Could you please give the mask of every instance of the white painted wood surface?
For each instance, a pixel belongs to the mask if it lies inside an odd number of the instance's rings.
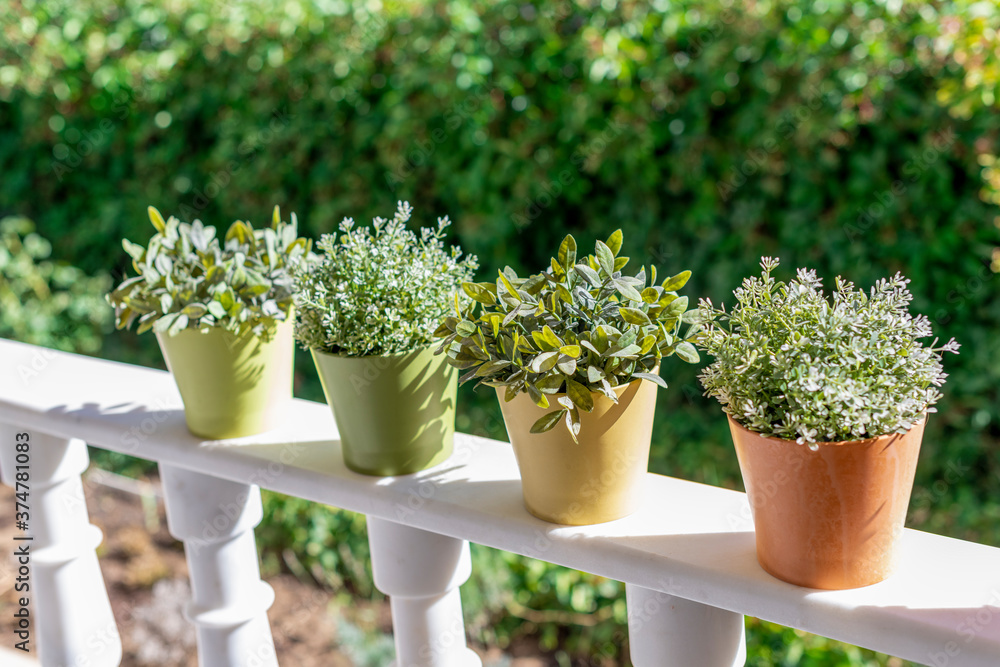
[[[644,509],[629,518],[595,527],[560,527],[535,519],[523,509],[517,468],[509,444],[468,436],[457,436],[455,456],[435,469],[399,478],[373,478],[352,473],[343,465],[333,419],[326,405],[296,400],[289,422],[279,431],[235,441],[204,443],[186,431],[176,388],[166,373],[0,341],[0,421],[65,437],[80,437],[99,447],[123,452],[243,484],[252,484],[436,533],[538,558],[740,614],[749,615],[842,640],[926,664],[951,667],[995,667],[1000,664],[1000,549],[910,530],[903,537],[901,566],[895,577],[874,586],[850,591],[818,591],[791,586],[767,575],[755,561],[752,523],[745,494],[651,474]]]

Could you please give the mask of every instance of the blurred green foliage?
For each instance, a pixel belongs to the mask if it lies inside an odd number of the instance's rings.
[[[91,272],[125,271],[119,238],[145,239],[147,203],[211,223],[249,217],[276,204],[298,213],[306,234],[330,232],[342,217],[388,210],[399,199],[452,216],[461,246],[480,257],[484,277],[508,263],[519,272],[537,270],[568,231],[586,247],[621,226],[634,262],[655,262],[664,274],[694,269],[687,293],[731,303],[731,291],[763,255],[780,256],[785,267],[814,266],[829,282],[840,272],[863,287],[898,270],[913,279],[914,309],[932,317],[937,335],[962,342],[962,354],[945,365],[951,376],[927,432],[909,521],[912,526],[1000,545],[1000,335],[1000,279],[999,15],[995,3],[966,0],[919,2],[622,0],[578,1],[389,0],[384,8],[362,0],[282,0],[272,3],[213,2],[209,0],[22,0],[0,18],[0,214],[30,215],[54,245],[53,255]],[[472,629],[482,638],[503,643],[526,631],[563,651],[613,661],[622,649],[621,585],[486,549],[476,549],[475,585],[464,590]],[[271,495],[260,534],[266,564],[315,575],[317,566],[362,595],[370,592],[361,519]],[[674,362],[671,388],[661,393],[650,469],[710,484],[741,486],[724,418],[695,382],[696,369]],[[751,665],[887,665],[885,658],[751,619]],[[494,399],[463,387],[459,429],[506,439]],[[161,365],[152,340],[117,334],[107,339],[104,356]],[[307,358],[300,354],[298,395],[322,400]]]
[[[89,353],[100,350],[103,336],[109,329],[112,318],[102,297],[112,282],[106,273],[90,276],[74,266],[50,258],[52,247],[49,241],[37,233],[33,221],[23,217],[0,218],[0,337],[62,350]]]

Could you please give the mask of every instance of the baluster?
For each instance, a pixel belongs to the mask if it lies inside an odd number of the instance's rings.
[[[33,539],[16,542],[13,549],[25,547],[30,555],[29,590],[19,593],[29,599],[33,610],[35,636],[29,645],[36,645],[42,667],[117,667],[122,661],[122,645],[95,550],[102,541],[101,530],[90,524],[80,475],[90,465],[86,445],[82,440],[58,438],[29,430],[29,462],[18,461],[15,436],[23,431],[3,424],[0,428],[0,474],[4,483],[18,491],[17,472],[28,472],[28,533],[16,533]],[[28,471],[18,470],[17,465],[29,465]],[[15,508],[2,508],[11,513]]]
[[[631,661],[637,667],[739,667],[746,663],[746,647],[744,617],[740,614],[626,583]]]
[[[253,530],[263,517],[259,487],[225,480],[161,463],[159,467],[163,485],[169,530],[173,536],[184,543],[190,574],[192,597],[185,614],[197,629],[199,664],[203,667],[278,667],[270,626],[266,612],[273,602],[274,594],[270,586],[261,580]]]
[[[374,581],[377,588],[390,597],[396,652],[394,667],[481,667],[482,663],[477,654],[467,648],[459,587],[472,574],[468,542],[369,516],[368,529]]]

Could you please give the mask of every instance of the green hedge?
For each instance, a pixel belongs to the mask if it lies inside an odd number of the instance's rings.
[[[297,212],[307,234],[330,232],[344,215],[365,219],[392,211],[396,199],[409,199],[421,221],[449,213],[461,244],[481,257],[484,278],[507,263],[524,272],[546,261],[565,232],[573,232],[584,247],[622,226],[628,253],[673,273],[689,267],[695,274],[685,293],[723,301],[763,255],[781,256],[784,267],[811,265],[829,279],[841,272],[863,286],[898,270],[912,278],[916,309],[930,315],[941,338],[958,337],[963,354],[946,362],[952,377],[929,425],[914,498],[911,525],[1000,544],[1000,395],[1000,279],[1000,220],[998,12],[991,3],[722,2],[710,0],[491,2],[471,0],[389,2],[380,13],[359,0],[257,3],[201,1],[25,0],[0,19],[0,213],[30,215],[54,246],[54,255],[88,271],[121,273],[126,265],[117,239],[147,240],[146,206],[220,225],[237,218],[260,219],[275,203]],[[663,369],[672,389],[661,393],[652,470],[738,488],[739,474],[719,408],[701,396],[694,370],[675,363]],[[573,593],[560,594],[551,567],[531,580],[532,565],[507,570],[536,607],[564,608]],[[502,424],[489,397],[464,392],[459,427],[503,438]],[[273,512],[276,542],[323,545],[322,530],[293,531],[298,509]],[[153,361],[155,343],[118,335],[104,349],[105,356]],[[843,653],[805,650],[801,665],[863,664]],[[591,609],[611,609],[620,590],[596,585]],[[299,392],[320,397],[307,366]],[[753,641],[764,647],[776,636],[764,633]],[[584,630],[576,639],[611,635]]]

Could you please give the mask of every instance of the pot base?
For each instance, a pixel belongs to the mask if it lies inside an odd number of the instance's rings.
[[[393,476],[411,474],[438,465],[452,455],[458,371],[448,365],[446,355],[434,356],[432,348],[423,348],[415,351],[385,356],[350,357],[311,350],[327,400],[333,411],[340,435],[344,463],[352,471],[369,476]]]
[[[294,347],[293,323],[290,319],[279,323],[271,339],[267,343],[252,335],[240,337],[222,329],[212,329],[205,333],[188,328],[172,336],[156,334],[162,352],[183,400],[185,419],[189,431],[196,436],[210,440],[234,439],[262,433],[278,427],[290,408],[292,396]]]
[[[917,422],[909,432],[856,441],[818,443],[817,451],[793,441],[771,438],[750,431],[729,418],[729,422],[755,524],[758,562],[765,571],[781,580],[803,587],[830,590],[852,589],[872,585],[889,578],[896,566],[896,545],[904,527],[925,421]]]
[[[520,393],[509,402],[504,401],[505,388],[497,388],[498,399],[521,475],[524,504],[528,512],[539,519],[562,525],[591,525],[617,520],[633,514],[641,504],[647,469],[657,385],[643,379],[617,388],[618,404],[601,394],[594,393],[594,410],[589,413],[581,412],[581,430],[575,443],[563,423],[544,433],[532,434],[529,429],[537,419],[551,410],[538,407],[526,393]],[[556,396],[549,396],[550,404],[556,405]]]

